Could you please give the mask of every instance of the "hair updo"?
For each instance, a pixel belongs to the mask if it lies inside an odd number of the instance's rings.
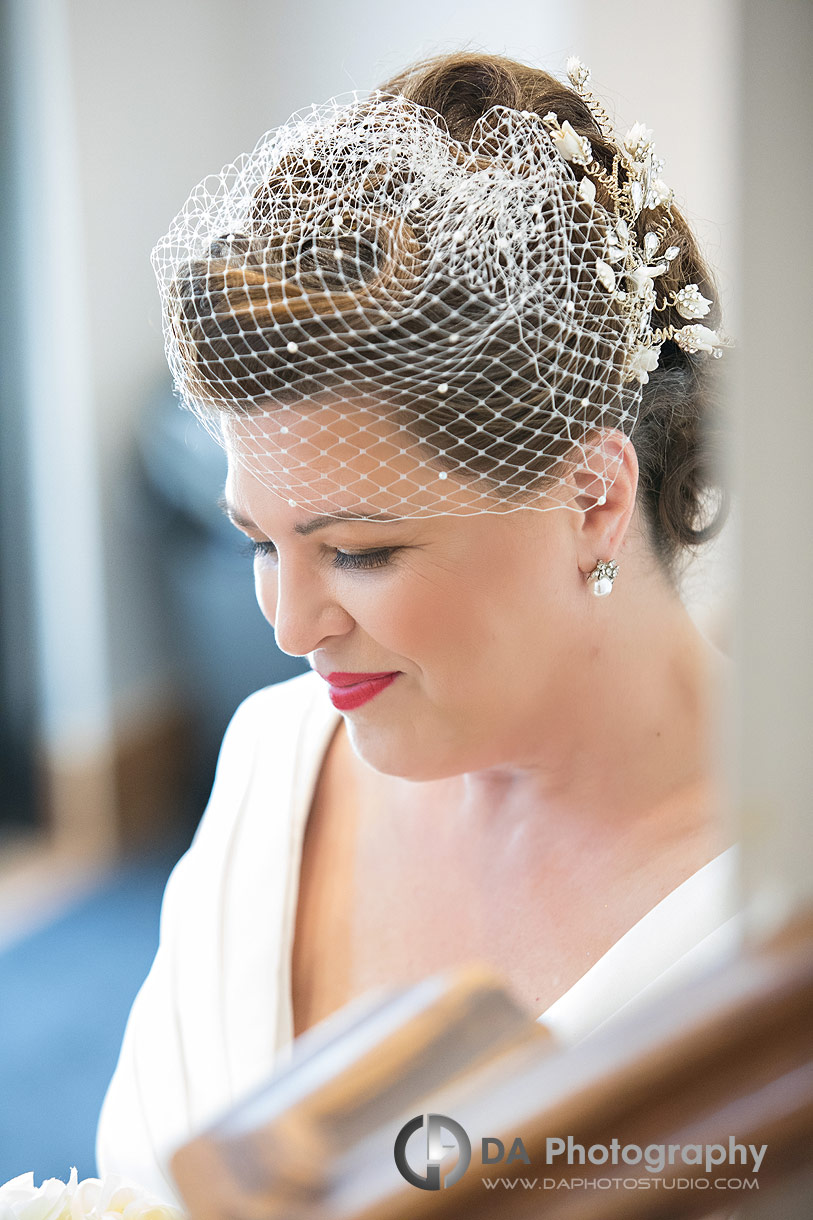
[[[256,193],[251,214],[252,233],[263,232],[264,209],[268,209],[267,233],[260,244],[231,235],[211,246],[206,258],[190,264],[170,288],[171,320],[182,375],[198,400],[227,410],[240,404],[231,387],[244,381],[247,399],[305,397],[332,383],[324,378],[309,386],[305,368],[279,358],[268,336],[287,322],[306,332],[309,318],[318,326],[327,375],[336,386],[352,381],[361,356],[352,341],[363,304],[363,346],[366,351],[380,343],[379,366],[386,371],[387,303],[414,292],[421,266],[420,225],[390,226],[378,216],[346,246],[342,275],[336,274],[335,241],[322,251],[315,240],[298,259],[296,284],[289,275],[290,246],[273,231],[269,199],[294,215],[301,206],[295,197],[298,171],[306,182],[309,166],[298,169],[296,151]],[[651,547],[666,575],[675,580],[679,556],[716,535],[725,523],[729,503],[717,447],[723,431],[715,361],[686,351],[669,339],[662,344],[657,368],[650,372],[630,437],[639,460],[639,503]],[[474,382],[491,369],[490,389],[453,417],[443,403],[431,402],[411,419],[410,429],[420,441],[486,479],[495,478],[518,450],[523,453],[522,471],[528,486],[544,480],[573,444],[568,436],[544,448],[537,438],[552,401],[517,342],[500,348],[491,338],[468,370]],[[411,66],[378,88],[419,108],[458,145],[470,149],[477,124],[494,107],[556,117],[590,140],[594,159],[610,174],[619,148],[600,128],[586,103],[576,91],[545,72],[502,57],[475,53],[459,53],[433,58]],[[607,404],[624,401],[621,370],[608,354],[617,349],[611,313],[599,319],[594,297],[588,308],[596,317],[589,351],[572,350],[567,367],[568,393],[583,403],[579,364],[592,363],[594,417],[581,419],[585,434]],[[706,322],[713,328],[719,323],[719,304],[714,284],[686,221],[673,204],[663,243],[679,250],[657,282],[665,300],[684,285],[693,283],[711,304]],[[425,358],[426,331],[445,325],[444,309],[461,308],[452,274],[432,318],[415,319],[415,361]],[[685,324],[673,304],[657,313],[661,328]],[[356,260],[357,292],[349,295],[345,278],[349,261]],[[599,247],[585,209],[583,248]],[[642,213],[635,226],[642,246],[645,222]],[[502,368],[501,385],[494,386],[493,369]],[[498,394],[509,401],[490,407]]]
[[[638,493],[650,542],[665,572],[673,577],[681,552],[711,540],[723,528],[730,508],[721,449],[725,433],[718,362],[689,354],[670,341],[663,344],[659,363],[645,384],[638,419],[631,434],[639,464]],[[380,86],[383,91],[398,93],[442,116],[452,137],[465,144],[477,120],[495,104],[544,115],[551,111],[591,141],[593,156],[609,172],[617,149],[604,137],[586,104],[574,90],[545,71],[499,56],[459,53],[417,62]],[[712,303],[706,323],[715,328],[720,320],[719,296],[710,270],[702,257],[688,223],[673,204],[673,228],[663,243],[680,247],[680,253],[658,284],[664,295],[686,283],[694,283]],[[664,312],[662,326],[685,324],[675,310]],[[638,236],[643,239],[643,221]]]

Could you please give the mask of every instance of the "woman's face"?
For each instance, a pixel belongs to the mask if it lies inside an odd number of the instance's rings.
[[[340,516],[342,497],[334,492],[329,502],[304,509],[291,504],[246,457],[261,441],[269,455],[283,421],[282,412],[252,421],[250,438],[245,425],[226,431],[229,470],[225,498],[231,518],[253,541],[256,596],[283,652],[306,657],[318,674],[395,673],[397,677],[366,702],[343,712],[353,748],[373,769],[416,780],[435,779],[491,767],[529,765],[547,724],[553,733],[557,708],[573,696],[570,676],[585,665],[585,644],[594,607],[577,560],[570,510],[465,513],[466,486],[448,481],[450,511],[444,515],[375,521]],[[392,499],[379,494],[376,466],[381,454],[359,443],[354,472],[335,462],[329,444],[325,444],[318,473],[353,489],[344,502],[367,515],[391,509]],[[416,462],[409,479],[430,495],[439,476]],[[363,510],[357,500],[359,470],[366,464],[369,492]],[[294,419],[285,437],[295,435]]]

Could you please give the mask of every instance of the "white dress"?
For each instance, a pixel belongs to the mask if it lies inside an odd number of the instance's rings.
[[[98,1173],[119,1172],[168,1202],[179,1202],[167,1165],[174,1150],[225,1109],[263,1082],[288,1054],[292,1041],[291,958],[303,835],[321,763],[339,719],[319,676],[309,673],[254,693],[236,712],[224,738],[211,798],[192,842],[169,876],[162,904],[158,952],[129,1014],[117,1065],[100,1112],[96,1151]],[[734,848],[728,849],[673,891],[617,942],[590,970],[540,1017],[562,1042],[577,1042],[639,998],[676,982],[698,967],[732,951],[739,939],[739,921],[733,911]]]

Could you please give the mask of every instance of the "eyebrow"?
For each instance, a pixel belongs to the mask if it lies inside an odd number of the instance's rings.
[[[318,516],[304,523],[298,523],[293,527],[296,533],[306,536],[339,520],[378,521],[396,521],[404,519],[388,513],[363,513],[347,511],[342,511],[334,514]],[[230,504],[222,495],[217,501],[218,505],[234,524],[240,528],[247,529],[260,530],[256,523],[245,517]]]

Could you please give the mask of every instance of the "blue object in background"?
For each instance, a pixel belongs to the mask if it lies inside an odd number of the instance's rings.
[[[36,1185],[49,1176],[66,1180],[75,1164],[80,1179],[96,1175],[95,1132],[103,1097],[116,1063],[130,1006],[151,964],[158,942],[160,903],[166,880],[185,843],[127,862],[105,877],[96,891],[75,903],[63,916],[0,952],[0,1183],[33,1169]]]
[[[255,689],[308,669],[306,660],[282,654],[255,601],[250,561],[241,551],[240,537],[217,506],[227,472],[224,451],[189,413],[180,410],[170,394],[162,392],[145,415],[140,447],[140,505],[154,550],[156,590],[166,608],[174,644],[176,694],[190,716],[193,763],[187,810],[175,809],[165,821],[175,836],[150,854],[125,861],[88,896],[72,905],[61,917],[0,952],[0,1183],[33,1169],[36,1184],[49,1176],[66,1180],[73,1165],[81,1178],[95,1175],[95,1133],[102,1101],[116,1062],[130,1006],[150,966],[158,941],[160,903],[168,873],[187,845],[205,807],[222,734],[239,702]]]

